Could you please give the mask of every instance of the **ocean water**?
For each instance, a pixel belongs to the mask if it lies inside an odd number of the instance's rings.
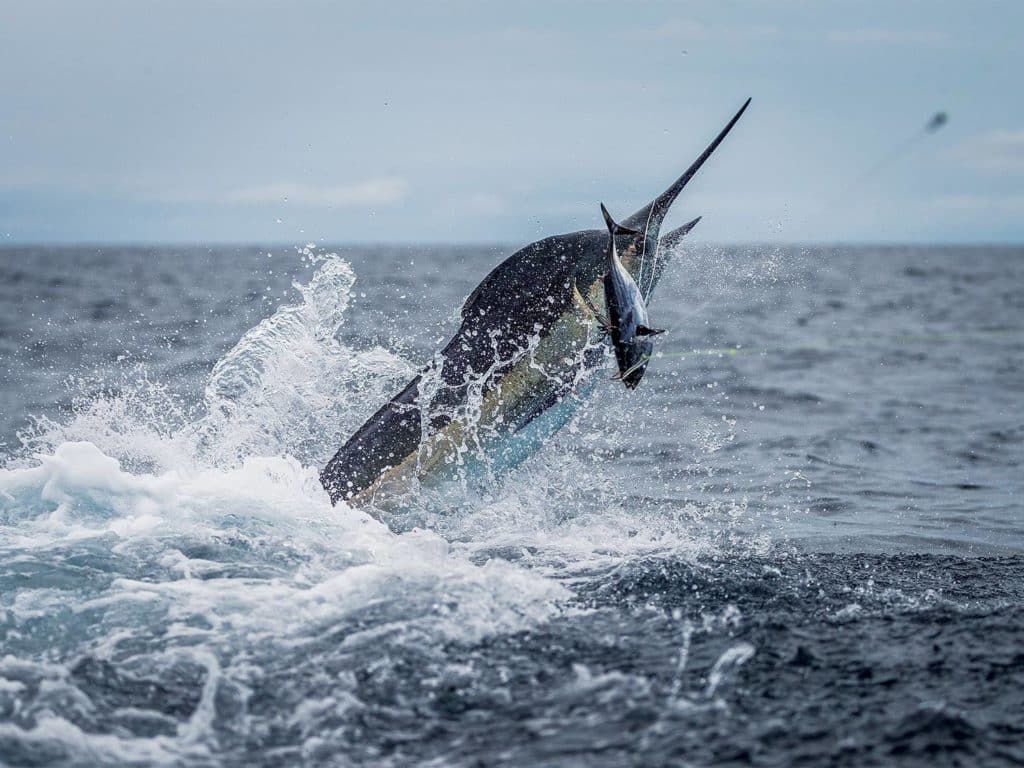
[[[651,322],[668,329],[640,388],[630,393],[611,379],[545,449],[489,492],[427,497],[389,529],[362,511],[330,506],[316,473],[338,446],[452,334],[463,297],[512,247],[314,247],[288,248],[6,248],[0,255],[0,765],[281,766],[1020,765],[1024,755],[1024,248],[695,247],[677,253],[651,305]]]

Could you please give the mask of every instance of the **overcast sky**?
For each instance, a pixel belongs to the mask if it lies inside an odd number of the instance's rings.
[[[257,0],[114,2],[0,0],[0,241],[289,242],[529,241],[543,234],[600,226],[598,200],[623,217],[659,192],[697,155],[748,95],[754,100],[747,114],[675,206],[670,224],[703,213],[698,239],[717,241],[1024,241],[1024,101],[1022,97],[1024,1],[818,2],[791,0],[680,2],[264,2]],[[921,129],[937,110],[948,110],[950,123],[932,135]]]

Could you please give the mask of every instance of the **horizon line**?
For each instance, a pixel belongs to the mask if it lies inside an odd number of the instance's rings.
[[[302,248],[312,243],[318,248],[399,248],[422,247],[500,248],[519,248],[529,243],[518,244],[511,241],[460,240],[382,240],[378,241],[290,240],[130,240],[30,240],[0,240],[0,250],[30,247],[47,248],[191,248]],[[737,248],[742,247],[863,247],[886,248],[913,247],[952,248],[958,247],[1024,248],[1024,240],[989,241],[968,239],[936,240],[747,240],[727,241],[694,239],[686,241],[688,246]]]

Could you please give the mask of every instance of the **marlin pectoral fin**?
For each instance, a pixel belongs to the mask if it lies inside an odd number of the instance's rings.
[[[647,327],[643,325],[639,325],[636,330],[636,336],[646,336],[657,335],[665,332],[665,329],[656,329]]]
[[[586,309],[590,311],[594,314],[596,314],[590,304],[589,300],[585,298],[579,290],[575,280],[573,280],[572,287],[573,300],[578,307],[582,309]]]
[[[574,280],[573,287],[574,298],[578,305],[586,308],[595,318],[606,333],[611,329],[611,324],[593,304],[589,297],[580,292],[577,285]]]

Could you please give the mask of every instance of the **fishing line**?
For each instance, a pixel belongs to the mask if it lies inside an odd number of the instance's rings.
[[[868,348],[883,342],[900,345],[943,344],[970,341],[989,341],[1003,337],[1020,336],[1024,341],[1024,328],[970,331],[965,333],[919,336],[910,335],[888,336],[876,336],[864,339],[856,339],[832,343],[810,344],[791,347],[764,348],[739,346],[705,349],[696,349],[686,352],[656,352],[654,358],[679,358],[707,356],[718,357],[746,355],[759,355],[782,354],[809,351],[831,351],[837,349]]]
[[[639,268],[639,275],[642,282],[643,278],[643,270],[645,261],[647,244],[647,233],[649,230],[650,223],[654,210],[654,205],[652,205],[647,218],[642,235],[644,243]],[[653,287],[653,273],[657,265],[658,246],[656,243],[654,258],[654,265],[652,268],[652,289]]]

